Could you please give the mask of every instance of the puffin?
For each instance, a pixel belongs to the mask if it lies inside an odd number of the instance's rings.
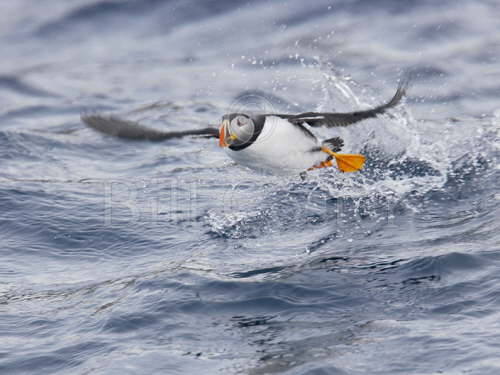
[[[341,172],[356,172],[364,166],[365,156],[358,154],[348,154],[340,153],[344,145],[344,140],[337,136],[322,141],[309,129],[317,127],[346,127],[367,119],[376,117],[397,106],[405,95],[408,85],[408,80],[401,80],[395,94],[388,102],[370,109],[344,113],[322,112],[307,112],[296,114],[268,113],[230,113],[223,115],[218,127],[210,127],[180,131],[163,131],[150,128],[139,123],[111,115],[89,114],[81,115],[81,120],[89,127],[101,133],[128,140],[163,141],[186,137],[218,138],[218,145],[225,150],[228,156],[238,164],[260,172],[275,174],[285,174],[296,173],[302,176],[308,171],[334,166],[333,159]]]

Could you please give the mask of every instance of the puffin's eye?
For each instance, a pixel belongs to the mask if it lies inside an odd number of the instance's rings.
[[[247,118],[240,116],[236,119],[237,121],[236,122],[239,127],[241,127],[245,126],[248,122]]]
[[[239,115],[232,119],[230,126],[230,130],[231,136],[235,138],[238,142],[243,143],[249,140],[253,136],[254,132],[254,126],[253,122],[249,117]]]

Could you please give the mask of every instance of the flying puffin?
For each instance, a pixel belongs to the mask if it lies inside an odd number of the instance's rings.
[[[375,117],[398,105],[406,93],[408,80],[403,80],[391,100],[384,104],[371,109],[345,113],[311,112],[296,114],[266,114],[230,113],[223,116],[219,129],[212,127],[182,131],[165,132],[146,127],[136,122],[122,119],[115,116],[106,116],[95,114],[81,116],[82,121],[91,128],[103,133],[124,139],[135,140],[161,141],[189,136],[196,136],[218,138],[218,143],[234,161],[251,169],[278,174],[299,173],[309,170],[333,166],[332,160],[335,159],[340,170],[346,172],[353,172],[362,168],[365,160],[364,155],[354,154],[338,154],[344,143],[340,136],[321,141],[305,126],[314,127],[322,126],[331,127],[345,127],[366,119]]]

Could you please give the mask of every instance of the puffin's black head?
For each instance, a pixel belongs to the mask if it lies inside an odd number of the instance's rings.
[[[248,115],[240,113],[232,113],[223,116],[219,132],[219,147],[227,147],[233,145],[240,145],[249,141],[253,136],[255,129],[255,125],[253,120]]]

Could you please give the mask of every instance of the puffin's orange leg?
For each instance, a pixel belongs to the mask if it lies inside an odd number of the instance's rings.
[[[366,159],[363,155],[357,154],[342,154],[336,153],[332,151],[327,147],[323,146],[321,150],[336,159],[338,168],[343,172],[355,172],[363,168]]]
[[[314,169],[319,169],[327,167],[331,167],[333,165],[331,160],[325,160],[327,161],[323,161],[316,165],[307,169],[309,171],[316,170]]]

